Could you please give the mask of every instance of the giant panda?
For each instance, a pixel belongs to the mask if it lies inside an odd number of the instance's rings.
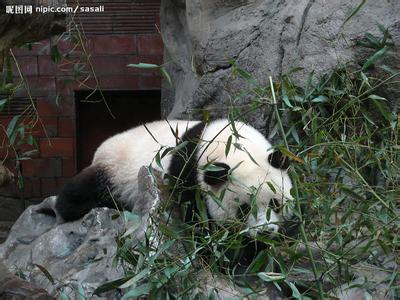
[[[137,198],[138,170],[144,165],[150,165],[163,173],[166,177],[182,184],[181,203],[188,202],[190,211],[196,213],[194,187],[200,188],[209,218],[218,223],[237,218],[240,210],[245,206],[256,205],[256,213],[248,214],[245,223],[246,229],[251,236],[261,232],[276,233],[282,226],[283,222],[292,216],[291,202],[292,198],[290,192],[292,185],[288,172],[289,162],[262,134],[252,127],[239,121],[232,122],[227,119],[221,119],[207,123],[199,121],[169,120],[157,121],[139,126],[111,137],[100,145],[94,155],[92,163],[69,181],[55,198],[52,207],[62,223],[79,219],[93,208],[99,206],[115,207],[116,202],[120,207],[129,209]],[[167,153],[157,161],[157,153]],[[217,202],[215,196],[220,198]]]

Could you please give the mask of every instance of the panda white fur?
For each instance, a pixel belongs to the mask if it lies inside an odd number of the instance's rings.
[[[179,151],[172,151],[162,158],[161,163],[163,167],[161,171],[180,181],[186,189],[182,192],[182,200],[194,203],[194,186],[201,186],[209,217],[219,222],[237,218],[238,212],[242,205],[250,205],[251,193],[255,195],[256,214],[249,214],[246,223],[249,233],[253,235],[261,231],[276,232],[284,220],[291,217],[291,208],[285,203],[292,198],[290,192],[292,185],[287,172],[288,160],[283,158],[279,151],[274,150],[272,146],[264,136],[252,127],[240,122],[235,122],[233,127],[226,118],[207,124],[203,122],[175,120],[153,122],[126,131],[109,138],[99,146],[94,156],[92,164],[77,175],[62,189],[53,207],[63,221],[71,221],[81,217],[96,206],[104,206],[115,207],[115,200],[121,207],[130,208],[136,199],[137,193],[137,175],[141,166],[150,164],[153,168],[160,169],[154,158],[160,150],[180,144]],[[223,193],[222,202],[216,201],[206,193],[211,192],[218,197]],[[227,144],[232,145],[226,156]],[[196,211],[195,204],[190,209]]]

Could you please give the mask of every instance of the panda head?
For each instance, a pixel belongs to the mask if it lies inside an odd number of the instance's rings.
[[[253,236],[260,234],[273,234],[284,228],[283,224],[293,216],[292,210],[293,199],[290,193],[292,185],[288,172],[289,160],[279,150],[275,150],[262,134],[253,128],[240,122],[235,122],[236,137],[232,135],[232,131],[226,122],[214,122],[205,129],[202,140],[203,145],[200,149],[198,181],[206,195],[205,199],[210,217],[218,222],[241,219],[244,223],[245,227],[244,231]],[[228,152],[226,148],[229,142],[231,146]],[[212,136],[218,131],[218,137]]]

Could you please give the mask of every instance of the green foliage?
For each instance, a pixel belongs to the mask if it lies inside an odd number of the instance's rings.
[[[399,128],[397,115],[393,112],[384,98],[376,95],[374,86],[381,82],[364,74],[362,70],[353,72],[345,69],[341,69],[321,78],[303,90],[294,85],[288,76],[284,76],[279,85],[281,92],[293,105],[287,105],[287,101],[281,101],[280,109],[288,114],[287,138],[291,149],[304,163],[294,165],[293,172],[299,192],[299,201],[306,207],[307,231],[308,239],[325,243],[323,259],[318,262],[319,273],[331,278],[338,285],[351,279],[352,266],[369,258],[376,252],[395,255],[398,244],[396,237],[399,233],[398,211],[400,189],[398,176],[400,169],[400,150],[398,146]],[[369,85],[365,84],[367,77]]]
[[[197,192],[195,201],[201,209],[194,224],[185,224],[172,218],[167,206],[157,214],[156,226],[148,229],[146,242],[137,244],[131,236],[126,234],[118,238],[117,261],[126,268],[126,276],[98,288],[98,293],[118,287],[126,289],[125,297],[146,297],[150,299],[213,299],[213,291],[207,293],[199,288],[202,271],[208,270],[213,274],[222,274],[250,291],[248,298],[260,291],[245,280],[252,275],[258,277],[261,283],[266,282],[272,284],[279,290],[286,289],[294,299],[325,298],[331,289],[352,281],[363,263],[387,273],[385,281],[389,288],[389,294],[395,298],[399,295],[398,285],[399,273],[382,262],[382,257],[398,259],[400,224],[398,211],[400,203],[400,177],[399,116],[380,92],[383,86],[400,75],[386,68],[388,74],[383,78],[377,78],[369,74],[369,69],[387,54],[391,46],[390,35],[381,27],[382,39],[367,33],[361,45],[376,50],[358,71],[344,67],[317,78],[312,71],[302,87],[294,83],[290,73],[266,85],[259,84],[252,75],[232,62],[233,75],[242,78],[249,86],[236,97],[252,97],[249,112],[264,106],[275,112],[276,125],[269,137],[282,142],[277,145],[293,161],[290,172],[294,185],[295,213],[300,219],[300,234],[275,238],[259,236],[254,238],[262,247],[244,269],[236,264],[248,245],[247,235],[240,220],[219,227],[208,219]],[[233,107],[229,116],[232,135],[226,143],[225,154],[241,148],[236,142],[239,136],[233,121],[243,116],[243,109]],[[170,152],[180,153],[180,146],[165,149],[161,146],[159,153],[155,158],[156,164],[161,165],[161,158]],[[364,289],[373,290],[377,283],[365,278]],[[243,212],[244,217],[258,209],[250,204],[249,210]],[[224,196],[210,195],[218,205]],[[248,193],[251,200],[257,192],[256,188]],[[219,168],[211,163],[204,168]],[[175,181],[174,190],[179,188],[179,181]],[[237,276],[240,267],[245,275]],[[230,173],[229,180],[236,180]]]
[[[129,64],[126,66],[130,67],[144,69],[159,69],[160,73],[167,81],[171,86],[172,84],[171,78],[170,76],[166,69],[163,65],[159,65],[146,63],[141,63],[137,64]]]
[[[379,61],[389,52],[393,49],[394,45],[391,39],[390,33],[389,33],[388,29],[379,24],[378,27],[382,35],[381,37],[376,36],[368,32],[364,36],[357,44],[359,46],[375,50],[376,52],[369,57],[363,64],[362,69],[364,71],[370,67],[375,65]],[[388,66],[383,66],[386,67]]]
[[[9,124],[0,124],[1,133],[3,137],[0,147],[2,151],[7,154],[3,157],[1,157],[2,162],[7,160],[11,160],[14,162],[17,178],[17,184],[21,189],[23,186],[23,180],[21,170],[21,161],[24,160],[29,159],[36,151],[37,146],[34,138],[32,132],[39,121],[36,108],[31,100],[31,105],[28,105],[20,115],[13,115],[8,123]],[[11,51],[11,55],[6,56],[2,74],[4,75],[0,83],[0,111],[7,117],[7,107],[14,101],[18,101],[18,98],[14,98],[14,94],[20,89],[26,88],[24,85],[24,79],[21,73],[19,72],[22,81],[22,85],[17,85],[13,83],[13,75],[11,65],[12,65],[11,61],[13,60],[19,71],[19,65]],[[12,151],[14,158],[10,159],[8,155]],[[26,145],[32,146],[26,151]]]

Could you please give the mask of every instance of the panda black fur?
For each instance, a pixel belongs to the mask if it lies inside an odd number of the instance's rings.
[[[241,205],[249,205],[250,194],[256,192],[257,216],[249,214],[246,222],[250,234],[253,235],[261,231],[277,232],[282,221],[291,217],[291,208],[285,203],[291,199],[290,190],[292,186],[287,172],[288,160],[283,158],[279,151],[275,151],[265,137],[252,127],[240,122],[235,122],[234,129],[227,119],[220,119],[207,124],[202,122],[176,120],[152,122],[129,130],[111,137],[101,144],[95,154],[91,165],[69,181],[54,200],[53,208],[62,221],[70,221],[80,218],[93,208],[99,206],[115,207],[115,202],[122,208],[130,208],[136,199],[137,193],[137,176],[140,166],[150,165],[154,168],[159,168],[155,162],[154,158],[161,147],[173,147],[182,142],[180,151],[173,151],[162,158],[161,163],[163,167],[162,171],[170,177],[181,181],[184,187],[180,198],[192,204],[191,210],[196,211],[193,187],[199,186],[202,190],[214,193],[217,197],[224,192],[222,206],[206,194],[204,198],[209,216],[218,222],[236,218]],[[232,142],[229,153],[225,154],[229,138]],[[214,168],[203,168],[212,164]],[[233,136],[236,131],[240,136]]]

